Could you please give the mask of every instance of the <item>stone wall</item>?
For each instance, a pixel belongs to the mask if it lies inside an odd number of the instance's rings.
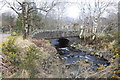
[[[32,38],[40,38],[51,39],[55,39],[63,37],[65,38],[74,37],[78,37],[80,33],[80,31],[79,31],[75,30],[77,31],[69,30],[70,31],[61,30],[57,31],[59,30],[51,30],[53,31],[49,30],[45,30],[45,31],[38,30],[38,31],[33,33]]]

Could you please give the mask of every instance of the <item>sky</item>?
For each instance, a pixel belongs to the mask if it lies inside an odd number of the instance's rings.
[[[80,12],[78,6],[77,6],[75,4],[74,5],[72,5],[69,7],[66,8],[66,12],[65,12],[66,16],[71,17],[71,18],[77,18],[80,14],[79,15]],[[13,12],[14,14],[15,12],[9,8],[9,6],[7,4],[5,4],[5,0],[3,0],[3,3],[2,0],[0,0],[0,13],[8,12],[9,11],[9,12]],[[77,2],[77,3],[79,2],[82,1],[83,3],[86,3],[90,1],[91,4],[93,4],[94,3],[94,0],[56,0],[60,2],[72,2],[72,3],[76,3]],[[54,0],[31,0],[31,1],[34,1],[38,3],[42,1],[44,2],[44,1],[50,2]],[[15,0],[6,0],[7,1],[9,2],[12,4],[15,2]],[[113,0],[114,2],[118,3],[118,1],[120,1],[120,0]],[[105,2],[108,2],[109,0],[100,0],[100,1],[105,1]],[[25,0],[18,0],[18,1],[21,1],[21,2]],[[26,0],[26,1],[30,1],[30,0]],[[87,1],[85,2],[85,1]],[[5,4],[5,5],[4,4]],[[2,8],[1,7],[2,7]],[[107,14],[106,14],[107,15]],[[104,16],[105,16],[105,15]]]

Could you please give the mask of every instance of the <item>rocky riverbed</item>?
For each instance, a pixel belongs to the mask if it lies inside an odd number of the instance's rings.
[[[113,53],[111,51],[105,50],[101,50],[103,49],[99,50],[98,50],[94,48],[96,46],[92,45],[88,45],[84,46],[86,45],[76,44],[71,44],[70,47],[72,49],[79,50],[86,53],[87,54],[94,56],[102,60],[108,60],[108,61],[113,57]]]

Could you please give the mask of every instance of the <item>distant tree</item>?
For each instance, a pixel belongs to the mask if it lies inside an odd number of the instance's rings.
[[[6,13],[2,13],[2,19],[1,23],[2,21],[2,26],[3,28],[9,30],[7,31],[11,30],[14,30],[15,26],[15,17],[16,19],[15,15],[14,15],[10,12],[4,12]]]

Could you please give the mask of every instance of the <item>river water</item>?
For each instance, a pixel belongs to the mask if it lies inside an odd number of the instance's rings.
[[[92,63],[94,65],[92,66],[97,66],[101,64],[105,65],[109,65],[109,62],[108,61],[104,61],[99,59],[94,56],[92,56],[83,52],[79,51],[73,51],[68,47],[64,47],[66,48],[57,48],[63,52],[61,53],[65,53],[62,55],[60,55],[62,59],[63,57],[65,59],[65,63],[68,64],[72,64],[76,61],[79,61],[80,59],[85,60],[87,60],[88,63]]]
[[[66,46],[63,47],[59,46],[63,44],[58,41],[60,40],[53,40],[52,39],[51,44],[55,46],[58,51],[60,55],[61,59],[64,59],[64,64],[68,64],[72,65],[73,63],[82,59],[83,60],[87,61],[87,63],[91,64],[94,68],[98,67],[98,66],[103,64],[104,65],[108,66],[110,63],[106,60],[102,60],[98,58],[96,58],[96,57],[85,53],[81,51],[76,51],[69,48],[69,46],[64,47]],[[64,42],[63,46],[65,44]]]

